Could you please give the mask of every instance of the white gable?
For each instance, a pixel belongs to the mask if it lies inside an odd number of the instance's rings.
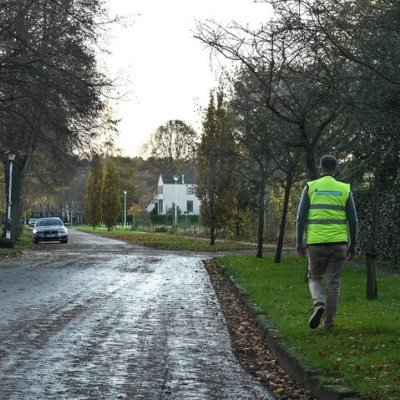
[[[164,215],[166,214],[168,210],[172,209],[175,203],[177,204],[178,208],[182,214],[185,213],[189,215],[200,215],[200,202],[195,193],[195,184],[185,184],[183,175],[181,175],[177,181],[173,183],[164,183],[162,175],[160,175],[158,182],[157,194],[155,199],[153,200],[152,204],[158,203],[158,213]],[[149,210],[150,205],[148,207]]]

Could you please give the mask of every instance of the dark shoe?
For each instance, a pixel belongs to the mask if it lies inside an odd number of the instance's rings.
[[[319,325],[322,317],[325,311],[324,305],[319,304],[314,307],[314,310],[309,320],[309,328],[314,329],[316,329]]]

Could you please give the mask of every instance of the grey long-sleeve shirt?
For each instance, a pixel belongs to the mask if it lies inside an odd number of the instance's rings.
[[[310,202],[308,194],[308,185],[303,190],[298,209],[297,213],[296,228],[296,239],[297,245],[303,245],[303,237],[308,217],[308,213],[310,205]],[[349,248],[355,249],[357,241],[358,221],[356,210],[353,197],[351,191],[349,197],[346,203],[346,212],[349,231],[349,237],[350,239]]]

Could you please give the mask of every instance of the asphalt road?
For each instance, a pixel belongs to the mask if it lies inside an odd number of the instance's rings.
[[[274,399],[272,395],[240,365],[233,352],[226,323],[215,293],[199,256],[151,250],[96,236],[71,231],[69,244],[40,244],[17,260],[0,260],[0,399],[149,399]]]

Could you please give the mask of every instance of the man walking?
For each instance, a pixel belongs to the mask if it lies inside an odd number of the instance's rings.
[[[334,326],[333,322],[336,312],[339,297],[342,271],[346,257],[349,261],[354,257],[357,237],[358,221],[355,207],[349,184],[337,181],[334,177],[337,169],[337,159],[331,155],[324,155],[320,161],[320,178],[313,181],[308,182],[302,193],[297,215],[296,235],[297,241],[297,253],[303,257],[308,252],[308,283],[314,306],[314,310],[309,320],[309,328],[315,329],[319,326],[322,317],[325,329],[330,329]],[[326,274],[327,291],[324,287],[323,279]],[[306,246],[303,241],[303,234],[306,229]]]

